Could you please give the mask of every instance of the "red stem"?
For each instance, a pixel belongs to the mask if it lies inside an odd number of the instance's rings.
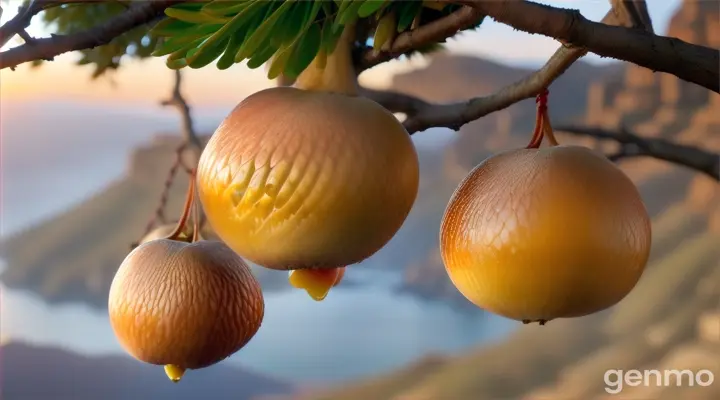
[[[537,105],[535,126],[531,140],[526,148],[530,149],[535,148],[539,148],[544,138],[544,128],[547,117],[547,105],[549,92],[545,87],[536,97],[536,101]]]

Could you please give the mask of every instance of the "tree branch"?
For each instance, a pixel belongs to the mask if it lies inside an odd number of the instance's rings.
[[[47,38],[40,38],[0,53],[0,69],[13,68],[22,63],[42,59],[52,59],[56,56],[67,52],[92,48],[107,44],[119,35],[153,20],[163,14],[164,9],[175,4],[185,2],[182,0],[157,0],[137,2],[129,7],[126,11],[88,30],[73,34],[63,35],[53,35]],[[5,40],[13,35],[26,28],[33,16],[49,3],[57,4],[57,1],[43,1],[37,0],[30,3],[29,8],[36,4],[32,9],[35,13],[24,12],[1,27],[2,32],[0,40]],[[36,11],[37,7],[42,7]]]
[[[29,26],[32,18],[37,14],[44,9],[42,1],[33,0],[23,5],[18,8],[18,14],[0,27],[0,47],[1,47],[8,43],[14,36],[19,34]]]
[[[645,30],[606,25],[587,20],[576,10],[565,10],[524,0],[498,0],[494,1],[467,0],[459,2],[470,6],[500,22],[526,32],[548,36],[589,50],[599,55],[626,61],[657,71],[669,73],[689,82],[693,82],[710,90],[720,93],[720,50],[689,43],[676,38],[655,35]]]
[[[520,101],[534,97],[561,75],[575,62],[587,54],[587,49],[568,45],[561,45],[544,66],[534,73],[488,96],[475,98],[460,102],[447,104],[430,104],[419,99],[404,99],[405,110],[393,110],[406,113],[407,118],[404,123],[407,130],[411,134],[433,127],[442,127],[458,130],[464,125],[496,111],[504,109]],[[608,24],[618,24],[626,22],[620,20],[611,9],[601,21]],[[385,97],[375,100],[382,104],[391,107],[396,105]]]
[[[620,143],[620,151],[608,157],[614,160],[633,157],[647,156],[684,166],[706,174],[716,180],[720,181],[720,155],[697,147],[685,145],[658,138],[645,138],[622,129],[618,133],[598,128],[570,126],[561,126],[553,129],[558,132],[565,132],[571,134],[588,136],[604,140],[612,140]]]
[[[453,36],[463,29],[471,26],[479,21],[483,18],[485,14],[471,7],[462,7],[462,8],[447,16],[427,24],[423,25],[416,29],[399,34],[392,43],[387,50],[380,51],[376,51],[371,48],[366,50],[361,56],[359,63],[357,63],[357,73],[381,63],[388,61],[402,54],[423,46],[440,41]]]
[[[168,99],[161,102],[161,106],[171,106],[176,108],[181,115],[182,133],[185,142],[201,150],[202,145],[195,131],[189,105],[181,93],[182,77],[182,72],[179,70],[174,70],[174,84],[171,97]]]

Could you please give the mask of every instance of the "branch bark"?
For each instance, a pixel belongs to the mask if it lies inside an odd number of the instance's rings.
[[[720,182],[720,155],[697,147],[685,145],[658,138],[645,138],[622,129],[617,132],[591,127],[563,126],[553,129],[558,132],[565,132],[571,134],[588,136],[604,140],[612,140],[620,143],[620,151],[610,156],[611,159],[616,160],[633,157],[647,156],[685,166],[705,174]]]
[[[669,73],[689,82],[697,84],[720,94],[720,50],[689,43],[676,38],[655,35],[650,32],[640,29],[612,26],[587,20],[576,10],[565,10],[524,0],[498,0],[494,1],[466,0],[461,2],[491,17],[497,21],[529,33],[545,35],[579,47],[583,47],[599,55],[626,61],[657,71]]]
[[[412,50],[453,36],[463,29],[471,26],[481,20],[486,15],[477,9],[466,6],[445,17],[432,22],[413,30],[404,32],[398,35],[388,49],[381,51],[376,51],[370,48],[364,52],[356,65],[358,74],[359,73],[378,64],[385,62]]]
[[[181,130],[185,142],[199,149],[202,149],[202,145],[198,137],[194,127],[189,105],[183,96],[181,91],[182,83],[182,72],[179,70],[174,70],[174,83],[171,97],[168,99],[161,102],[161,106],[171,106],[177,109],[181,116]]]
[[[87,30],[78,33],[65,35],[51,35],[51,37],[35,39],[32,43],[27,43],[0,53],[0,69],[13,68],[22,63],[42,59],[50,60],[56,56],[67,52],[97,47],[108,43],[118,36],[132,29],[147,23],[162,15],[165,8],[183,2],[183,0],[158,0],[154,1],[142,1],[132,5],[127,10],[103,23]],[[37,14],[38,10],[35,14],[25,13],[14,22],[15,18],[4,25],[0,30],[4,30],[0,36],[0,40],[4,40],[10,35],[16,34],[28,25],[33,15]],[[37,0],[30,5],[36,3],[41,7],[50,2]]]
[[[447,104],[430,104],[416,98],[407,98],[403,100],[405,110],[394,110],[406,113],[407,118],[404,123],[407,130],[411,134],[433,127],[442,127],[458,130],[464,125],[496,111],[504,109],[520,101],[534,97],[545,88],[547,88],[575,62],[587,54],[587,49],[570,45],[561,45],[544,66],[534,73],[488,96],[474,98],[465,101]],[[620,20],[611,9],[605,16],[602,21],[607,24],[625,24],[629,22]],[[390,101],[386,96],[377,98],[378,103],[391,107],[395,107],[394,100]]]

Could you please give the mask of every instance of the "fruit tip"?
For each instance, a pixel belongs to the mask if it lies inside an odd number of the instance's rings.
[[[179,382],[183,376],[185,372],[185,368],[180,367],[176,365],[168,364],[169,365],[165,365],[164,369],[166,374],[171,381],[175,383]]]
[[[321,301],[325,299],[334,285],[337,279],[337,271],[333,270],[316,270],[306,269],[304,270],[300,270],[290,271],[289,278],[289,283],[294,287],[300,289],[304,289],[313,300],[317,301]]]

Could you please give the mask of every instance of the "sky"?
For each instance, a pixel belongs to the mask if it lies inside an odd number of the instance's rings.
[[[34,69],[21,65],[14,71],[6,69],[0,71],[0,101],[20,102],[38,100],[75,100],[108,103],[119,105],[136,106],[144,104],[157,104],[157,100],[167,93],[172,84],[172,73],[165,67],[163,59],[127,62],[119,72],[113,74],[112,79],[89,80],[91,69],[72,65],[78,54],[70,53],[59,57],[53,62]],[[508,64],[520,66],[539,66],[557,49],[557,43],[552,39],[538,35],[529,35],[493,21],[486,21],[479,30],[462,34],[448,41],[448,49],[453,52],[488,58]],[[187,70],[184,91],[196,106],[209,108],[230,102],[234,102],[258,90],[272,86],[263,69],[250,70],[243,65],[237,65],[225,71],[216,70],[212,65],[202,70]],[[417,58],[414,62],[394,61],[365,72],[361,78],[362,82],[369,86],[380,88],[387,86],[393,73],[422,66],[423,60]],[[579,9],[586,18],[599,21],[609,9],[609,0],[544,0],[539,2],[559,7]],[[682,0],[647,0],[657,32],[664,32],[669,19]],[[2,0],[2,6],[5,11],[0,19],[3,23],[14,16],[21,0]],[[53,31],[36,18],[27,31],[34,37],[48,36]],[[588,55],[585,60],[595,63],[609,62],[594,55]],[[22,43],[17,39],[6,45],[5,49]]]

